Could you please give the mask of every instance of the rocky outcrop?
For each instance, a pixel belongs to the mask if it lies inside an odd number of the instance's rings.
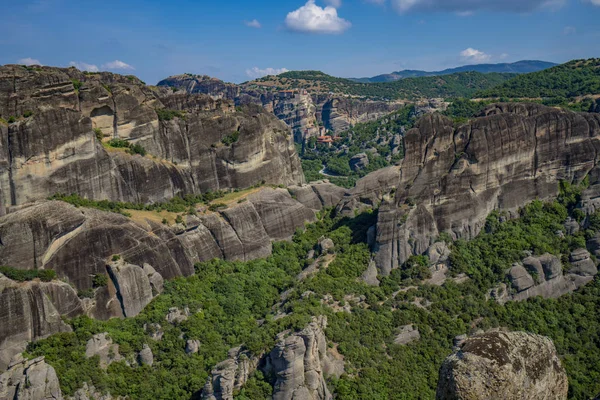
[[[440,400],[469,399],[483,399],[532,400],[536,399],[563,400],[567,398],[568,380],[553,343],[549,338],[522,332],[489,332],[469,338],[462,342],[457,352],[446,359],[440,371],[436,398]]]
[[[571,266],[569,270],[563,273],[563,267],[561,262],[555,255],[547,254],[537,257],[530,256],[511,267],[507,274],[511,286],[502,284],[490,292],[491,297],[502,304],[508,301],[522,301],[532,297],[539,296],[546,298],[557,298],[565,294],[570,293],[593,280],[598,271],[595,263],[591,260],[589,252],[584,249],[578,249],[571,254]]]
[[[138,361],[140,365],[144,365],[151,366],[154,364],[154,356],[152,351],[150,347],[146,344],[143,344],[143,349],[139,352],[138,357]]]
[[[240,347],[229,350],[228,359],[216,365],[211,372],[211,376],[202,390],[201,398],[209,400],[233,400],[234,396],[234,392],[239,391],[244,385],[248,379],[251,373],[257,369],[260,357],[255,357]]]
[[[272,374],[275,378],[273,400],[293,399],[298,400],[317,400],[332,399],[332,396],[326,384],[323,371],[324,360],[328,358],[326,338],[323,332],[327,322],[326,317],[316,318],[311,324],[303,330],[286,337],[280,336],[279,342],[267,357],[265,370],[267,375]]]
[[[197,93],[210,95],[214,99],[227,99],[233,101],[238,105],[252,104],[260,105],[284,122],[292,129],[296,141],[301,144],[306,138],[320,134],[319,124],[325,128],[337,133],[344,131],[358,123],[372,121],[391,113],[402,107],[403,103],[348,98],[329,94],[314,93],[303,89],[294,89],[279,91],[257,85],[253,82],[237,85],[227,83],[205,76],[186,74],[169,77],[158,83],[159,87],[169,87],[192,94]]]
[[[116,289],[118,298],[123,312],[123,316],[128,317],[133,317],[139,314],[154,298],[153,291],[148,274],[144,269],[136,265],[128,264],[121,260],[110,263],[107,267],[108,273]],[[154,271],[152,276],[157,273]]]
[[[287,185],[303,183],[303,176],[289,128],[259,106],[247,106],[236,109],[232,102],[216,100],[200,95],[191,95],[147,87],[136,78],[107,73],[84,74],[73,68],[64,69],[51,67],[27,68],[23,66],[7,65],[0,68],[0,117],[6,120],[17,118],[14,123],[0,125],[0,210],[3,214],[10,207],[45,198],[56,193],[76,193],[84,197],[146,203],[165,200],[177,195],[194,194],[228,188],[246,188],[262,182]],[[136,156],[102,146],[96,135],[104,136],[104,142],[111,138],[119,138],[144,147],[151,156]]]
[[[85,313],[82,304],[73,288],[66,283],[57,281],[49,282],[35,282],[17,283],[0,274],[0,371],[6,370],[12,358],[24,350],[28,342],[47,337],[54,333],[71,331],[70,326],[64,323],[60,317],[64,316],[74,317]]]
[[[119,352],[119,345],[113,343],[112,339],[108,335],[108,333],[101,333],[95,335],[87,341],[85,354],[87,358],[98,356],[100,361],[100,366],[105,369],[112,363],[120,361],[123,359]]]
[[[351,158],[349,163],[352,170],[356,172],[364,169],[369,166],[369,161],[368,157],[366,153],[359,153]]]
[[[514,211],[534,199],[548,199],[558,195],[558,182],[562,180],[577,183],[589,175],[591,186],[589,190],[595,194],[600,183],[600,172],[596,165],[597,151],[600,146],[600,118],[597,114],[577,113],[531,104],[493,104],[483,112],[482,117],[455,129],[452,120],[437,114],[425,115],[405,137],[406,158],[402,162],[396,186],[397,190],[395,200],[385,202],[380,209],[377,230],[376,260],[381,273],[385,275],[408,259],[411,254],[423,254],[441,232],[447,232],[454,238],[470,239],[479,233],[488,214],[495,209]],[[588,195],[588,206],[592,208],[596,197]]]
[[[25,400],[61,400],[63,399],[56,373],[53,367],[49,365],[44,361],[44,357],[40,357],[32,360],[20,360],[11,365],[8,371],[0,375],[0,399]]]
[[[394,340],[394,343],[400,345],[406,345],[420,339],[420,333],[418,329],[412,325],[407,325],[400,328],[400,331]]]

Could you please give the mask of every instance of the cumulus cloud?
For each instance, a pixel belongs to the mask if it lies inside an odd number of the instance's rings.
[[[252,79],[257,79],[265,76],[272,75],[278,75],[285,72],[288,72],[289,70],[285,68],[269,68],[261,69],[257,67],[252,67],[254,68],[248,69],[246,71],[246,75]]]
[[[256,19],[254,19],[250,21],[245,21],[245,25],[252,28],[260,29],[262,26],[260,22]]]
[[[567,0],[464,0],[391,0],[392,4],[397,11],[401,13],[406,13],[412,11],[436,11],[462,13],[468,12],[485,11],[518,12],[516,13],[529,12],[544,8],[558,8],[565,4]],[[588,0],[592,2],[600,4],[600,0]]]
[[[463,60],[471,62],[485,62],[490,60],[491,56],[479,50],[472,48],[468,48],[464,50],[460,53],[460,54]]]
[[[600,0],[587,0],[592,4],[598,6],[600,6]]]
[[[30,58],[29,57],[27,58],[19,59],[18,62],[20,64],[28,66],[35,65],[42,65],[40,61],[36,59]]]
[[[350,22],[338,16],[336,8],[329,6],[323,8],[315,4],[315,0],[309,0],[305,5],[294,11],[288,13],[285,22],[287,29],[297,32],[324,34],[339,34],[352,27]]]
[[[116,60],[102,65],[102,68],[106,69],[117,70],[133,70],[136,69],[132,66],[126,63],[119,60]]]
[[[83,62],[79,62],[71,61],[68,65],[75,67],[80,70],[82,71],[95,72],[99,72],[99,68],[96,65],[90,64]]]

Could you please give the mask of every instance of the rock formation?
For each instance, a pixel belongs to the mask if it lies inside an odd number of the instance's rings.
[[[108,335],[108,333],[101,333],[95,335],[87,342],[85,354],[87,358],[98,356],[100,360],[101,367],[105,369],[113,362],[117,362],[123,359],[119,352],[119,345],[113,343],[112,339]]]
[[[333,399],[326,384],[323,371],[324,360],[328,358],[326,340],[323,330],[326,326],[326,318],[317,318],[302,331],[285,337],[281,335],[278,343],[267,357],[266,373],[274,375],[275,381],[273,395],[274,400],[294,399],[299,400],[318,400]]]
[[[5,213],[7,208],[45,198],[56,193],[76,193],[86,198],[147,203],[171,198],[176,195],[195,194],[212,190],[249,187],[262,182],[287,185],[303,183],[303,176],[289,128],[260,107],[249,106],[236,109],[231,102],[212,99],[206,96],[174,93],[166,89],[153,89],[144,85],[136,78],[107,73],[85,74],[73,68],[64,69],[48,67],[30,68],[8,64],[0,68],[0,117],[6,120],[17,118],[13,124],[0,123],[0,212]],[[96,136],[102,136],[105,142],[111,138],[119,138],[144,147],[150,155],[143,157],[103,146]],[[236,134],[230,143],[224,141]]]
[[[567,376],[551,340],[545,337],[521,332],[488,332],[464,340],[456,353],[448,357],[443,364],[440,371],[436,398],[440,400],[471,399],[535,400],[533,399],[562,400],[567,399],[568,385]]]
[[[235,391],[239,391],[244,385],[248,379],[251,373],[257,369],[260,357],[253,357],[250,353],[240,347],[229,350],[228,359],[216,365],[211,372],[211,376],[202,390],[202,399],[213,400],[233,400]]]
[[[146,271],[142,268],[136,265],[127,264],[122,260],[112,262],[106,267],[116,289],[118,298],[122,308],[124,317],[133,317],[137,315],[151,302],[154,297],[149,277]],[[152,276],[158,273],[154,272]]]
[[[75,317],[84,313],[83,306],[74,289],[69,285],[63,282],[36,282],[17,283],[0,274],[0,371],[6,370],[12,358],[24,350],[28,342],[44,338],[58,332],[66,332],[71,331],[71,327],[62,321],[61,316]]]
[[[589,176],[591,185],[587,199],[587,208],[594,208],[599,196],[600,171],[596,165],[597,153],[600,146],[600,115],[565,111],[534,104],[494,104],[484,111],[483,116],[455,129],[451,120],[438,114],[425,115],[405,137],[406,157],[403,161],[396,182],[397,192],[394,200],[385,202],[380,209],[377,229],[376,260],[380,272],[385,275],[408,259],[411,254],[423,254],[441,232],[447,232],[454,238],[472,238],[479,233],[488,214],[495,209],[514,211],[534,199],[548,199],[558,195],[558,182],[562,180],[577,183]],[[357,201],[355,196],[345,200],[346,205]]]
[[[357,123],[375,120],[388,114],[400,108],[403,103],[354,99],[328,94],[314,93],[301,89],[295,89],[280,91],[275,91],[270,88],[258,86],[254,82],[238,85],[226,83],[207,76],[186,74],[169,77],[158,83],[159,87],[168,87],[191,94],[198,93],[209,95],[214,99],[224,99],[235,101],[236,105],[254,104],[262,106],[283,121],[291,128],[298,143],[303,142],[307,137],[320,135],[319,124],[329,130],[338,133],[346,130]]]
[[[508,301],[522,301],[532,297],[539,296],[546,298],[557,298],[565,294],[572,292],[593,280],[598,271],[596,264],[591,258],[589,252],[584,249],[577,249],[570,255],[571,267],[564,274],[561,261],[555,256],[547,254],[537,257],[530,256],[511,267],[507,274],[510,282],[510,288],[503,284],[491,291],[490,295],[500,303],[504,303]]]
[[[20,360],[11,365],[8,371],[0,375],[0,399],[23,400],[61,400],[63,399],[56,373],[53,367],[49,365],[44,361],[44,357],[40,357],[32,360]]]

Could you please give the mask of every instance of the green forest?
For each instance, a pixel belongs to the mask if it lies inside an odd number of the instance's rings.
[[[533,298],[523,302],[510,302],[503,306],[488,298],[488,290],[507,279],[503,272],[527,250],[536,255],[548,252],[563,258],[572,250],[585,244],[585,240],[600,229],[600,215],[590,216],[587,229],[572,235],[556,236],[568,215],[581,220],[584,216],[577,208],[583,187],[563,183],[560,197],[551,202],[534,201],[522,209],[515,220],[495,211],[488,218],[481,234],[475,240],[451,242],[448,234],[438,238],[451,244],[451,275],[465,273],[470,279],[461,285],[449,280],[441,287],[422,284],[427,275],[420,273],[427,258],[412,259],[381,281],[380,287],[368,286],[358,279],[368,266],[372,254],[365,242],[367,229],[375,223],[378,211],[367,212],[352,218],[342,218],[327,210],[320,213],[318,221],[297,232],[292,241],[276,243],[270,258],[246,262],[228,262],[220,260],[197,264],[195,275],[166,282],[164,291],[137,317],[123,320],[115,319],[105,322],[80,317],[69,321],[75,332],[59,334],[29,345],[26,353],[31,357],[43,355],[56,368],[64,394],[70,395],[85,382],[109,393],[139,399],[189,399],[201,390],[213,366],[227,357],[227,349],[241,345],[256,355],[271,349],[278,331],[302,329],[315,314],[328,316],[327,339],[345,357],[346,371],[339,379],[329,379],[328,385],[339,399],[434,399],[440,364],[452,351],[453,337],[480,329],[500,327],[542,334],[553,339],[569,377],[569,398],[588,400],[600,392],[600,278],[573,294],[556,299]],[[106,331],[119,346],[121,354],[130,360],[146,343],[152,348],[155,362],[152,368],[122,361],[111,364],[106,372],[100,367],[98,357],[85,358],[85,345],[92,335]],[[301,282],[295,276],[312,262],[306,256],[325,235],[336,243],[330,266]],[[240,399],[261,399],[269,396],[272,382],[261,373],[255,373],[242,391],[235,396]],[[421,340],[405,346],[394,344],[399,327],[413,323],[421,333]],[[189,308],[193,313],[185,322],[170,324],[164,320],[170,307]],[[144,326],[153,323],[162,324],[165,336],[159,341],[152,340]],[[341,304],[348,302],[352,312],[337,311],[323,300],[327,294]],[[201,345],[198,354],[188,355],[184,351],[186,339],[200,340]],[[280,295],[289,290],[287,299],[281,303]],[[285,313],[284,318],[274,319],[276,313]]]

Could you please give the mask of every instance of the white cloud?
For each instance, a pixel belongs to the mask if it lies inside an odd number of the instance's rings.
[[[471,48],[466,49],[460,53],[461,57],[466,61],[483,62],[489,61],[491,58],[491,56],[479,50]]]
[[[261,69],[257,67],[252,67],[254,68],[248,69],[246,71],[246,75],[252,79],[257,79],[265,76],[272,75],[278,75],[285,72],[288,72],[289,70],[285,68],[269,68]]]
[[[260,22],[256,19],[252,19],[254,20],[244,22],[246,26],[253,28],[260,29],[262,26]]]
[[[119,69],[124,70],[132,70],[136,69],[132,66],[126,63],[119,60],[116,60],[102,65],[102,68],[106,69],[117,70]]]
[[[325,3],[330,6],[336,8],[340,8],[342,4],[342,0],[325,0]]]
[[[88,64],[84,62],[79,62],[71,61],[68,65],[73,66],[82,71],[95,72],[99,72],[99,68],[95,65],[91,64]]]
[[[545,8],[555,9],[563,6],[568,0],[391,0],[393,6],[399,13],[404,13],[412,11],[421,11],[467,13],[472,13],[478,11],[489,11],[512,12],[523,13]],[[600,4],[600,0],[587,0],[595,3]]]
[[[28,66],[35,65],[42,65],[40,61],[36,59],[30,58],[29,57],[27,58],[19,59],[18,62],[20,64]]]
[[[286,27],[291,31],[307,33],[328,34],[339,34],[352,27],[350,22],[338,16],[336,8],[329,6],[323,8],[315,4],[315,0],[309,0],[306,4],[298,9],[289,13],[286,18],[285,23]]]

